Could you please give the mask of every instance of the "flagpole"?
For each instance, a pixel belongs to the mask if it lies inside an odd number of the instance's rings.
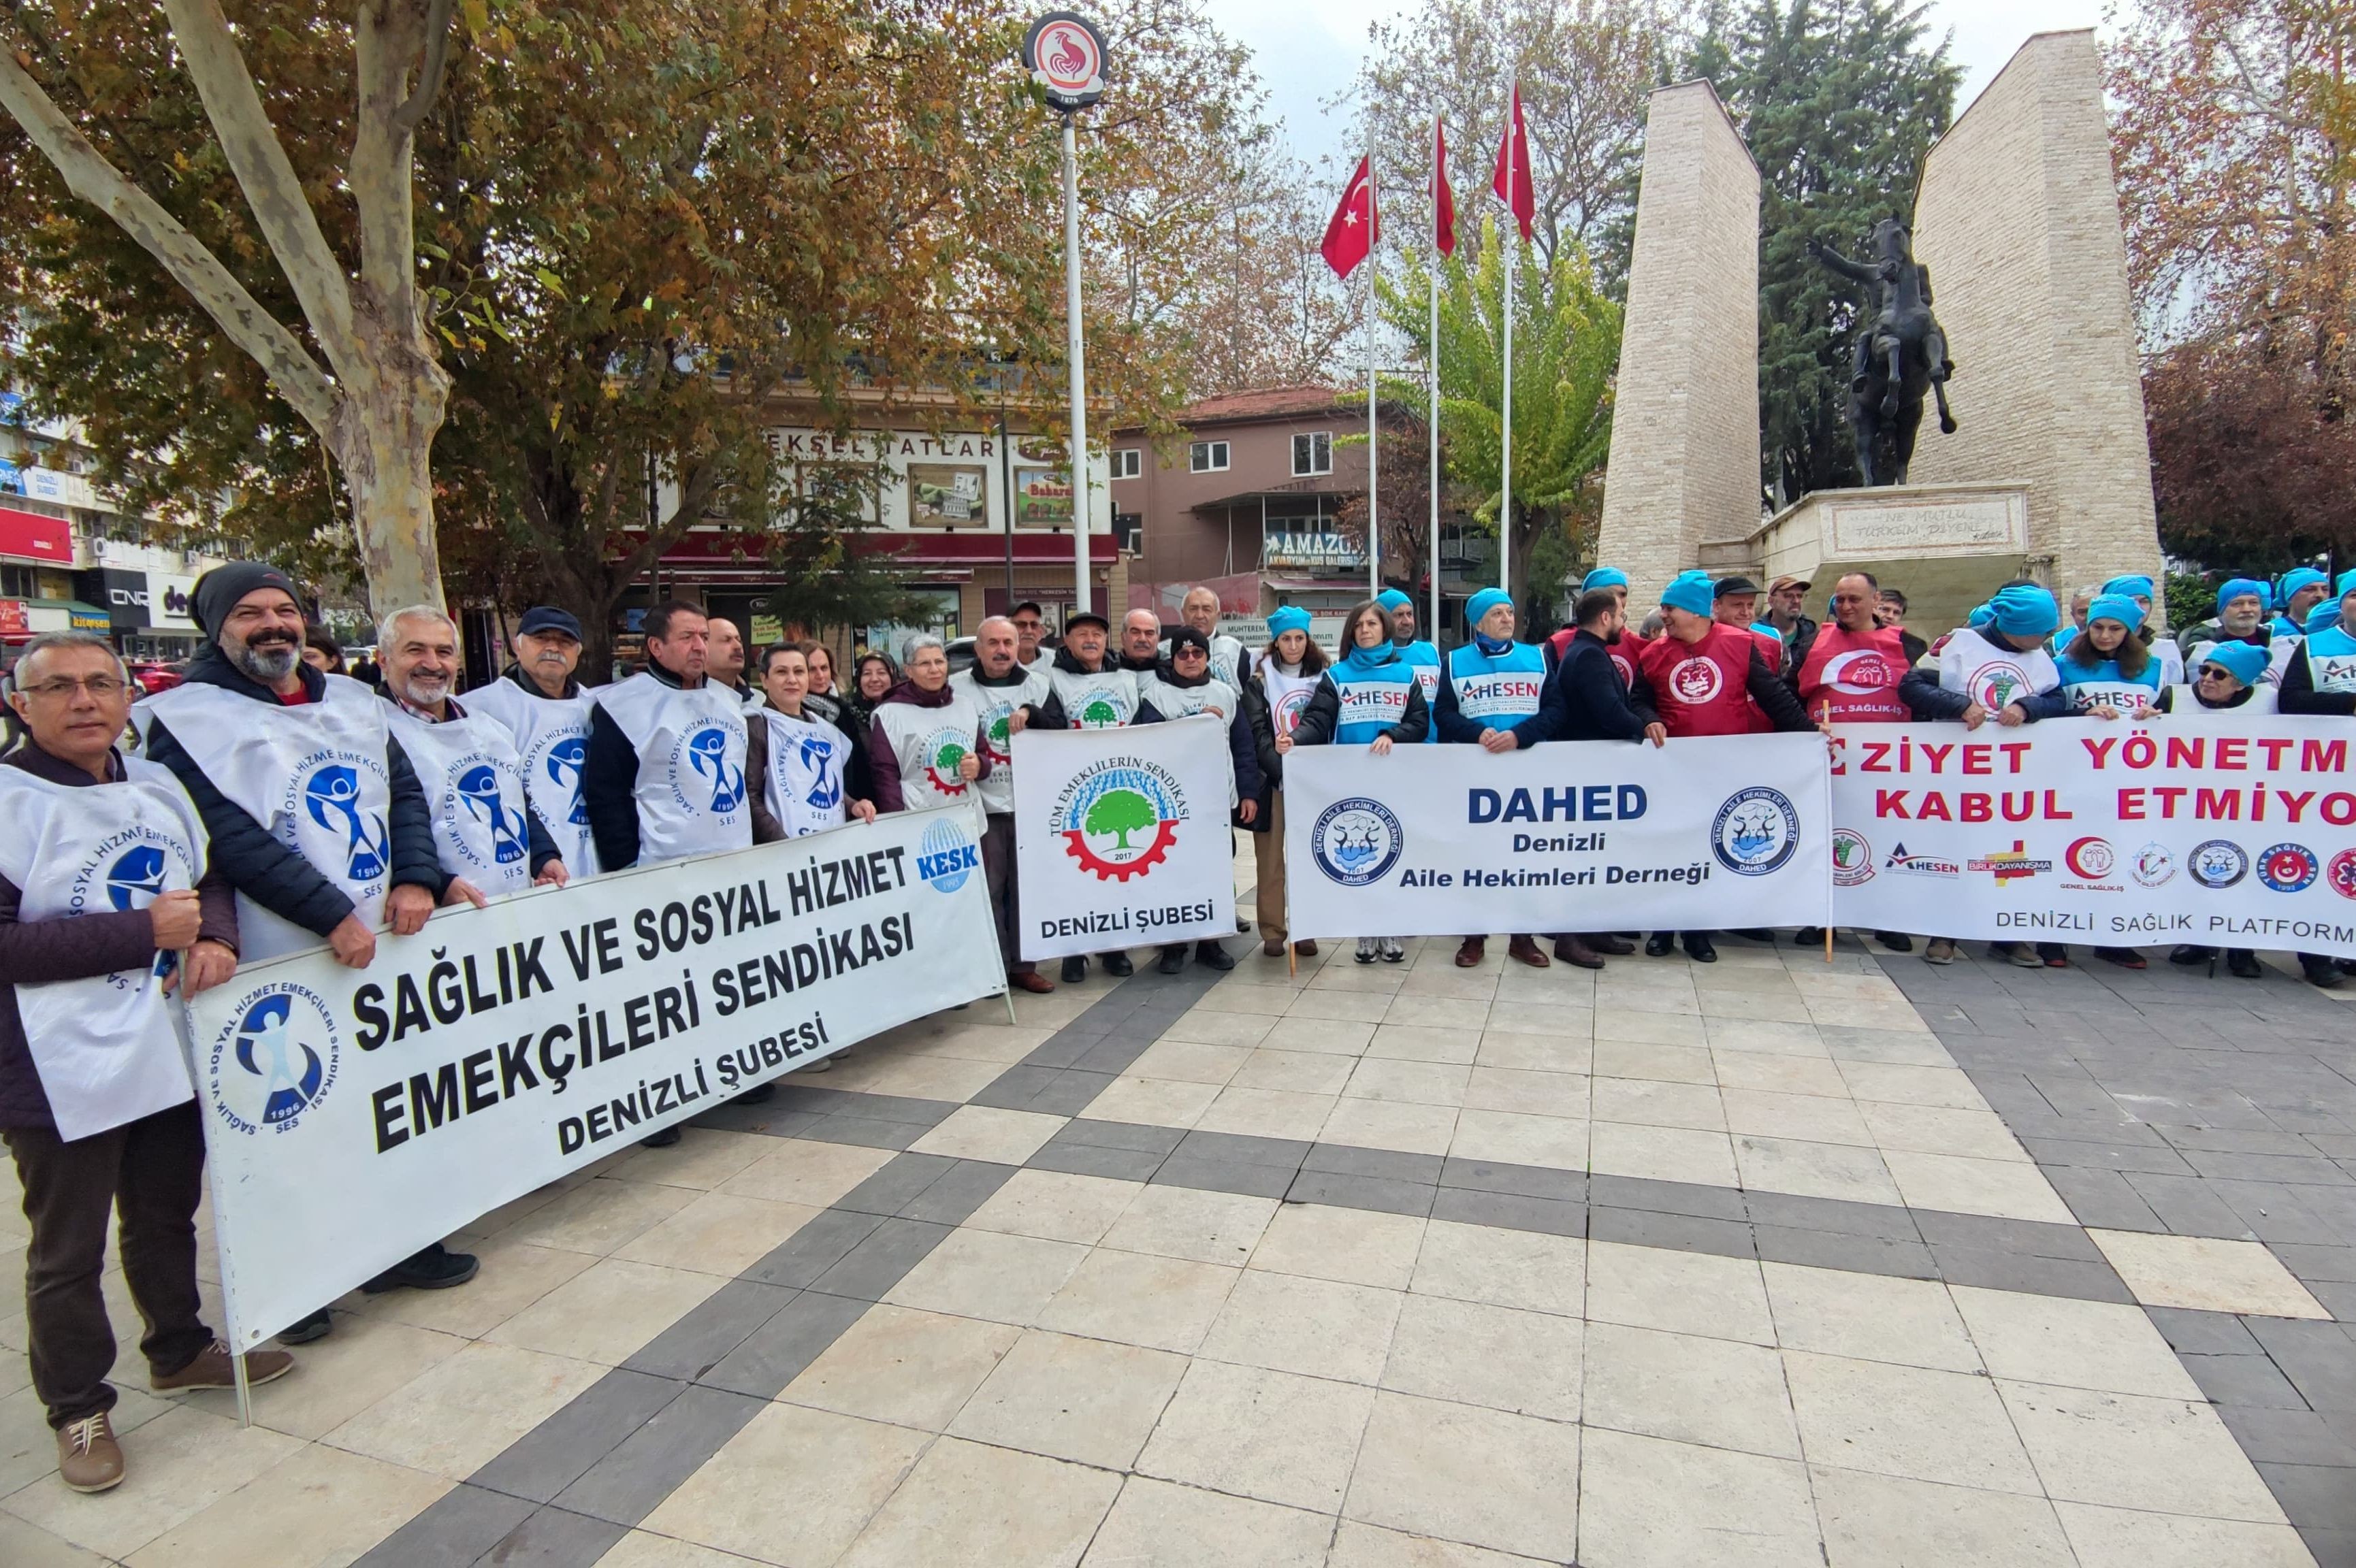
[[[1516,213],[1514,206],[1515,176],[1513,101],[1510,94],[1506,132],[1505,178],[1506,214],[1502,225],[1505,273],[1503,281],[1503,394],[1501,504],[1499,517],[1499,587],[1510,594],[1513,381],[1513,338]]]
[[[1437,646],[1440,632],[1440,511],[1439,420],[1440,416],[1439,353],[1439,274],[1442,259],[1438,248],[1438,209],[1440,184],[1444,177],[1441,123],[1435,108],[1434,123],[1432,196],[1434,207],[1434,249],[1431,255],[1428,346],[1429,393],[1429,477],[1430,514],[1428,544],[1430,555],[1429,586],[1430,609],[1425,635]]]
[[[1070,411],[1069,475],[1074,504],[1075,603],[1076,613],[1091,613],[1090,537],[1091,512],[1087,445],[1086,381],[1075,115],[1066,112],[1063,117],[1062,138],[1066,286],[1066,326]]]
[[[1378,194],[1376,182],[1371,126],[1367,152],[1367,204],[1368,224],[1367,281],[1365,303],[1368,379],[1368,521],[1369,598],[1376,597],[1381,593],[1378,491],[1379,455],[1377,413],[1378,400],[1376,317],[1376,279],[1378,272]],[[1353,638],[1344,637],[1345,654]]]

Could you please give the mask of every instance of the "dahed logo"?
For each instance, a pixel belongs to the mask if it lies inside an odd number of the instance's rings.
[[[1720,806],[1712,827],[1712,850],[1722,866],[1740,876],[1764,876],[1778,870],[1793,858],[1800,839],[1799,816],[1789,799],[1779,791],[1759,785],[1738,792]]]
[[[2247,874],[2250,865],[2248,855],[2234,842],[2213,838],[2196,846],[2188,856],[2187,869],[2195,881],[2211,890],[2221,890],[2236,884]]]
[[[1345,887],[1363,887],[1381,879],[1397,864],[1404,849],[1404,833],[1399,820],[1387,805],[1366,797],[1350,797],[1334,803],[1321,813],[1310,834],[1312,853],[1321,870],[1331,880]]]

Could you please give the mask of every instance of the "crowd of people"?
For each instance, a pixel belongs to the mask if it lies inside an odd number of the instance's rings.
[[[2015,726],[2067,714],[2147,719],[2192,709],[2356,714],[2356,572],[2227,581],[2211,619],[2171,639],[2157,632],[2151,581],[2124,576],[2073,595],[2068,621],[2047,589],[2013,582],[1934,645],[1907,630],[1904,595],[1859,571],[1831,583],[1824,623],[1806,614],[1810,582],[1751,581],[1681,572],[1642,627],[1629,625],[1624,572],[1590,571],[1561,629],[1530,641],[1506,592],[1472,595],[1464,642],[1442,655],[1396,589],[1354,607],[1329,651],[1297,606],[1277,610],[1257,653],[1220,629],[1217,596],[1196,588],[1167,628],[1151,611],[1068,615],[1056,640],[1035,603],[980,623],[966,669],[929,634],[858,657],[841,677],[827,645],[790,640],[751,652],[740,626],[680,600],[645,612],[643,667],[610,686],[582,681],[583,627],[559,608],[526,612],[507,669],[461,697],[458,629],[440,608],[418,604],[383,617],[368,680],[349,678],[291,579],[265,565],[241,562],[209,572],[192,596],[204,643],[180,685],[141,700],[104,638],[70,631],[34,638],[12,672],[17,741],[0,760],[0,796],[11,821],[0,861],[0,1124],[26,1190],[29,1357],[69,1487],[94,1492],[120,1483],[124,1459],[110,1426],[115,1347],[100,1289],[109,1211],[120,1210],[122,1255],[156,1392],[231,1386],[232,1354],[202,1320],[195,1274],[203,1133],[166,1002],[223,983],[241,964],[321,944],[343,965],[368,967],[383,930],[413,934],[439,906],[488,901],[582,876],[732,850],[954,801],[980,805],[982,864],[1012,988],[1056,989],[1021,953],[1012,738],[1028,729],[1107,729],[1208,715],[1226,726],[1232,828],[1252,836],[1261,953],[1316,953],[1286,928],[1284,764],[1301,746],[1456,745],[1500,754],[1558,741],[1633,743],[1906,720]],[[1635,949],[1601,902],[1578,930],[1506,933],[1510,959],[1596,968]],[[433,1244],[364,1284],[367,1293],[464,1285],[479,1262]],[[1162,971],[1236,966],[1227,944],[1210,939],[1161,948]],[[1645,952],[1714,961],[1713,932],[1652,933]],[[253,1382],[285,1375],[294,1358],[273,1348],[246,1357]],[[1997,944],[2013,964],[2066,965],[2064,949]],[[1360,938],[1356,963],[1403,962],[1402,941]],[[324,1307],[278,1336],[298,1345],[333,1329]],[[2334,987],[2346,965],[2302,955],[2308,980]],[[1489,937],[1468,935],[1453,961],[1480,965]],[[2026,685],[1991,692],[1985,674],[2025,669]],[[1129,951],[1094,956],[1111,976],[1133,973]],[[1932,935],[1923,957],[1951,963],[1955,942]],[[1085,979],[1091,958],[1063,959],[1061,982]],[[2233,951],[2229,970],[2255,976],[2254,954]],[[2097,949],[2109,962],[2142,966],[2132,949]]]

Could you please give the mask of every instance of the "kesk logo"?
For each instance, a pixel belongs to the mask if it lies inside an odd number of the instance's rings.
[[[1146,873],[1165,859],[1181,824],[1191,819],[1187,803],[1176,778],[1159,766],[1132,756],[1102,760],[1079,772],[1062,791],[1049,818],[1049,831],[1065,838],[1067,853],[1100,880],[1126,880]]]
[[[1896,873],[1952,880],[1960,875],[1962,868],[1959,862],[1941,857],[1912,852],[1901,843],[1895,847],[1883,868]]]
[[[1365,797],[1350,797],[1335,803],[1322,812],[1311,832],[1311,848],[1319,868],[1331,880],[1345,887],[1364,887],[1380,879],[1396,865],[1404,848],[1403,828],[1394,813],[1383,804]]]
[[[2222,839],[2212,839],[2196,846],[2188,856],[2187,869],[2195,881],[2211,890],[2220,890],[2237,884],[2249,870],[2249,857],[2237,844]]]
[[[972,735],[953,726],[945,726],[926,735],[922,743],[922,757],[927,781],[937,793],[959,796],[966,793],[968,783],[958,775],[958,767],[971,752]]]
[[[232,1131],[248,1136],[291,1129],[304,1114],[321,1103],[336,1083],[341,1044],[333,1017],[323,998],[308,987],[291,981],[273,983],[248,993],[210,1046],[206,1070],[209,1098],[223,1123]]]
[[[2138,884],[2147,888],[2158,888],[2173,879],[2178,868],[2176,859],[2171,851],[2158,842],[2150,842],[2137,851],[2132,869],[2132,875]]]
[[[2258,859],[2257,869],[2261,881],[2272,891],[2286,893],[2301,891],[2313,884],[2319,874],[2320,867],[2317,855],[2305,846],[2288,842],[2268,847]]]
[[[1746,788],[1730,798],[1720,806],[1712,827],[1712,850],[1723,867],[1741,876],[1763,876],[1776,871],[1793,857],[1799,840],[1799,818],[1790,800],[1780,792],[1762,786]]]
[[[2113,847],[2104,839],[2094,836],[2073,840],[2065,850],[2064,864],[2071,874],[2087,881],[2100,881],[2115,869],[2116,856]]]
[[[2324,879],[2335,892],[2345,898],[2356,900],[2356,849],[2343,849],[2336,854],[2329,864]]]
[[[1830,843],[1834,880],[1837,886],[1854,887],[1872,880],[1876,873],[1871,847],[1864,837],[1853,829],[1843,827],[1834,829]]]
[[[1688,705],[1705,704],[1714,699],[1721,692],[1722,677],[1717,665],[1708,658],[1684,659],[1672,669],[1669,678],[1670,692],[1678,700]]]
[[[941,893],[953,893],[962,887],[979,867],[978,846],[955,822],[945,819],[927,827],[920,840],[916,862],[917,875]]]

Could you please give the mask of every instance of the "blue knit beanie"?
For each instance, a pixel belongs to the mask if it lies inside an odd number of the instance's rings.
[[[2087,620],[2090,625],[2094,620],[2104,619],[2115,621],[2132,632],[2139,630],[2147,620],[2147,613],[2141,605],[2126,595],[2106,593],[2095,598],[2089,606]]]
[[[2244,687],[2254,685],[2268,665],[2268,651],[2249,643],[2234,641],[2213,645],[2201,656],[2201,663],[2220,665],[2229,670],[2239,683]]]
[[[1969,612],[1965,624],[1975,630],[1984,629],[1995,620],[1995,611],[1992,603],[1985,602]]]
[[[2113,578],[2102,585],[2101,592],[2104,594],[2122,594],[2139,599],[2157,603],[2158,595],[2152,579],[2142,575],[2126,575]]]
[[[2316,606],[2310,613],[2303,629],[2306,635],[2314,635],[2340,624],[2343,619],[2341,607],[2345,599],[2344,594],[2340,602],[2328,601]]]
[[[1375,602],[1387,613],[1394,613],[1399,609],[1411,605],[1412,601],[1407,593],[1396,588],[1389,588],[1377,595]]]
[[[2336,583],[2334,597],[2343,599],[2350,593],[2356,591],[2356,568],[2341,572]]]
[[[1715,580],[1707,572],[1697,570],[1679,573],[1662,592],[1661,604],[1707,617],[1712,613],[1715,601]]]
[[[2233,599],[2244,596],[2254,596],[2259,600],[2262,612],[2268,606],[2269,596],[2266,585],[2255,580],[2245,578],[2235,578],[2226,581],[2218,589],[2216,598],[2216,611],[2221,616]]]
[[[1468,602],[1466,613],[1468,627],[1477,628],[1491,611],[1501,605],[1510,605],[1512,602],[1509,594],[1501,589],[1493,587],[1481,590],[1471,596]]]
[[[2294,596],[2308,587],[2320,585],[2328,586],[2330,580],[2324,571],[2309,567],[2292,569],[2284,574],[2277,584],[2278,603],[2286,607]]]
[[[1297,606],[1286,606],[1277,610],[1267,618],[1267,628],[1271,640],[1290,632],[1301,632],[1305,634],[1310,630],[1311,617],[1306,610]]]
[[[2003,635],[2014,637],[2040,637],[2051,633],[2059,624],[2061,612],[2051,592],[2030,582],[2008,583],[1989,601],[1995,626]]]
[[[1585,575],[1580,585],[1582,593],[1601,589],[1614,587],[1627,588],[1630,581],[1625,571],[1613,567],[1598,567]]]

